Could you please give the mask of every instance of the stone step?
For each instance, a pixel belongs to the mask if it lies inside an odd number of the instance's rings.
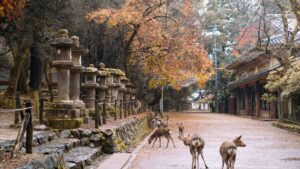
[[[80,146],[72,149],[68,152],[64,154],[65,158],[64,158],[68,169],[83,169],[87,166],[90,166],[95,159],[101,155],[101,147],[96,148],[92,148],[84,146]]]
[[[54,153],[61,154],[65,152],[67,152],[73,148],[78,147],[80,144],[81,143],[79,139],[73,138],[66,139],[60,138],[59,138],[50,142],[33,148],[33,152],[35,153],[48,155],[46,154],[52,154]]]
[[[57,137],[55,133],[51,131],[45,131],[47,132],[42,132],[35,134],[34,133],[33,140],[33,147],[36,147],[44,144],[49,142],[53,140]],[[1,142],[0,143],[0,150],[3,150],[9,152],[11,151],[15,143],[15,139],[13,140],[8,140]],[[25,143],[25,136],[22,144],[24,147]]]

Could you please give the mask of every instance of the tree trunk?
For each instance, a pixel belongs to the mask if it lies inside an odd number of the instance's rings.
[[[27,58],[25,59],[22,67],[20,73],[17,87],[17,91],[21,93],[22,94],[27,94],[28,92],[28,74],[29,62],[28,64],[29,60],[29,57],[25,57]]]
[[[16,59],[14,65],[11,70],[9,79],[8,86],[5,92],[5,97],[7,98],[11,96],[15,96],[16,94],[18,84],[21,70],[22,70],[24,62],[27,58],[28,56],[26,51],[23,55],[24,56],[15,57],[19,59]]]

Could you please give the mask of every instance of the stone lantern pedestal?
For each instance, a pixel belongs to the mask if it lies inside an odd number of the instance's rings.
[[[98,88],[98,85],[96,80],[96,76],[98,72],[97,68],[93,67],[95,66],[91,64],[83,70],[84,78],[84,83],[82,83],[82,87],[86,92],[86,97],[85,102],[86,108],[88,111],[87,117],[89,113],[90,114],[93,114],[95,111],[95,102],[96,92],[96,88]]]
[[[117,111],[114,107],[116,100],[117,102],[118,96],[118,89],[119,89],[121,85],[120,80],[120,76],[125,76],[125,73],[122,71],[118,69],[109,68],[105,68],[106,73],[107,72],[109,72],[110,76],[108,78],[108,88],[109,86],[107,93],[106,92],[107,103],[111,103],[106,107],[109,109],[107,109],[110,114],[114,114],[118,112]],[[118,105],[118,102],[117,103]]]
[[[126,89],[126,85],[129,81],[130,80],[125,77],[126,76],[121,76],[120,79],[121,85],[119,89],[118,96],[118,100],[123,102],[124,100]]]
[[[70,99],[73,100],[74,104],[77,107],[81,109],[84,109],[85,107],[84,101],[80,100],[80,74],[83,70],[83,66],[81,64],[81,56],[83,52],[84,49],[83,48],[80,44],[79,46],[79,38],[76,36],[74,36],[70,38],[72,38],[75,45],[73,46],[72,51],[72,60],[74,64],[75,65],[71,68],[70,83]]]
[[[132,107],[131,98],[131,94],[133,86],[134,85],[130,82],[129,81],[126,85],[126,89],[127,89],[125,92],[125,98],[127,106],[126,106],[128,110],[128,115],[132,114],[134,112],[130,111],[132,110],[131,105]]]
[[[106,98],[106,92],[108,89],[108,87],[106,83],[106,78],[111,75],[110,74],[109,72],[105,71],[105,67],[104,63],[100,63],[99,66],[99,70],[97,75],[98,91],[98,97],[99,103],[102,103]],[[102,104],[99,104],[99,107],[102,108]]]
[[[54,60],[52,61],[51,66],[54,67],[57,72],[57,84],[58,94],[57,98],[49,107],[46,111],[46,116],[49,126],[53,128],[61,129],[65,129],[78,128],[82,123],[82,118],[80,118],[80,110],[76,109],[76,106],[72,100],[70,100],[70,70],[74,65],[72,60],[71,49],[74,44],[73,40],[68,37],[68,32],[65,28],[58,31],[58,36],[55,40],[51,45],[57,49],[57,54]]]

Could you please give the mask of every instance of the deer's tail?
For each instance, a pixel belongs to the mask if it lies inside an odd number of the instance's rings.
[[[197,147],[201,146],[201,141],[198,139],[194,139],[193,141],[192,139],[191,145],[195,147]]]
[[[236,153],[236,148],[229,148],[227,151],[227,152],[229,155],[229,157],[233,157]]]

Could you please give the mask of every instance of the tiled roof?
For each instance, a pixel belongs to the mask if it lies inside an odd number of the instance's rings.
[[[282,21],[281,14],[270,14],[266,16],[266,19],[268,23],[271,30],[270,32],[271,32],[270,44],[273,45],[281,44],[285,42],[285,37],[284,26]],[[288,21],[289,31],[291,31],[292,32],[297,25],[297,21],[295,17],[296,16],[289,14],[291,15],[287,15]],[[300,32],[298,32],[295,39],[296,39],[296,42],[294,43],[300,44]],[[262,44],[266,44],[267,40],[267,38],[262,40]]]
[[[266,69],[255,74],[239,80],[233,81],[229,83],[228,82],[227,88],[231,89],[239,86],[245,84],[249,83],[251,81],[259,79],[266,77],[269,73],[271,71],[276,69],[280,67],[280,65],[277,65],[268,69]]]
[[[259,57],[262,57],[267,56],[267,55],[264,50],[260,49],[255,47],[256,48],[252,48],[252,49],[245,52],[233,62],[227,66],[227,69],[234,69],[237,65],[241,65],[241,64],[249,62]]]
[[[274,45],[274,46],[282,44],[285,42],[285,34],[282,20],[280,14],[270,14],[266,16],[266,20],[270,29],[270,33],[271,35],[269,45]],[[234,61],[226,67],[229,69],[234,69],[235,67],[244,63],[250,62],[252,60],[258,57],[266,56],[267,54],[262,50],[255,47],[245,52]],[[293,15],[287,15],[289,28],[289,31],[293,31],[293,29],[297,26],[297,22],[295,16]],[[296,44],[300,44],[300,32],[298,32],[295,39],[296,39]],[[267,39],[262,39],[262,45],[264,45],[267,43]]]

